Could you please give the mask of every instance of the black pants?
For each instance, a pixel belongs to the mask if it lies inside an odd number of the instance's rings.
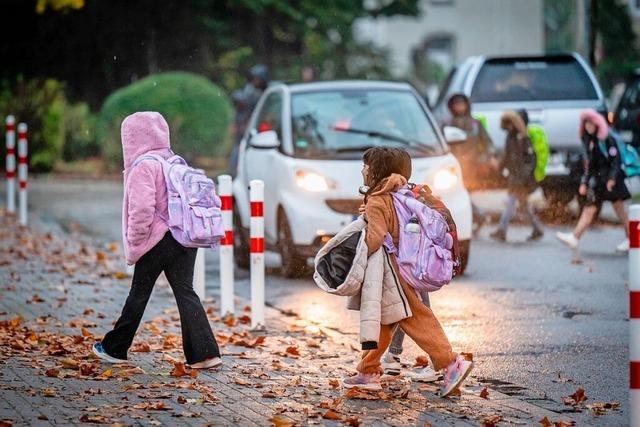
[[[182,246],[167,232],[163,239],[136,263],[130,291],[120,317],[112,330],[106,334],[102,342],[103,348],[110,356],[125,359],[139,325],[157,278],[164,271],[175,296],[180,316],[184,354],[188,364],[200,362],[209,358],[220,356],[220,352],[203,307],[193,288],[194,267],[197,249]]]

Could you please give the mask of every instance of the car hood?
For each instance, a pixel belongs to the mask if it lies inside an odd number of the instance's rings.
[[[363,183],[361,171],[362,169],[362,160],[317,160],[299,159],[291,158],[291,166],[293,170],[303,170],[320,174],[329,180],[333,184],[331,190],[325,193],[327,197],[345,199],[360,197],[358,190]],[[456,159],[450,154],[438,156],[414,158],[412,161],[412,174],[410,182],[422,184],[427,184],[431,186],[434,174],[442,168],[451,167],[459,171],[459,166]]]

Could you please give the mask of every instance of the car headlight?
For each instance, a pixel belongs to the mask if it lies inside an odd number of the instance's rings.
[[[330,188],[330,184],[328,180],[323,176],[317,173],[303,170],[298,170],[295,174],[295,181],[298,186],[303,189],[307,191],[314,192],[322,192],[327,190]]]
[[[447,190],[453,188],[457,184],[458,180],[458,176],[454,168],[448,167],[450,168],[446,168],[438,170],[433,177],[433,187],[435,191]]]

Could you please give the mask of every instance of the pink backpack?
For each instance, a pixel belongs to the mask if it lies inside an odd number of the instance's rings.
[[[397,256],[398,265],[401,275],[411,287],[419,291],[436,291],[453,279],[454,262],[452,254],[453,238],[449,232],[449,228],[445,219],[437,210],[431,208],[414,197],[413,192],[406,186],[392,194],[395,209],[399,223],[399,247],[396,248],[390,235],[385,236],[384,244],[388,252]]]
[[[182,157],[174,155],[167,159],[155,154],[148,154],[138,157],[132,165],[135,166],[145,159],[153,159],[161,162],[167,188],[168,200],[168,225],[173,237],[181,244],[186,247],[216,248],[224,234],[221,212],[221,199],[216,195],[214,182],[206,176],[203,170],[190,167]]]

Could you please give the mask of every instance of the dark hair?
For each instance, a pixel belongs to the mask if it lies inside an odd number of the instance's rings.
[[[394,173],[399,174],[408,180],[412,174],[411,159],[407,151],[401,148],[378,147],[374,147],[365,151],[363,155],[363,163],[369,166],[369,182],[365,183],[370,188],[365,194],[369,194],[377,188],[384,179]]]
[[[464,94],[462,93],[455,93],[450,96],[447,103],[447,106],[451,113],[453,113],[453,104],[457,102],[463,102],[465,103],[467,107],[467,111],[465,112],[469,113],[470,111],[470,101],[468,97]]]
[[[526,109],[521,109],[516,112],[520,115],[520,116],[524,122],[525,126],[528,126],[529,124],[529,118],[528,113]]]

